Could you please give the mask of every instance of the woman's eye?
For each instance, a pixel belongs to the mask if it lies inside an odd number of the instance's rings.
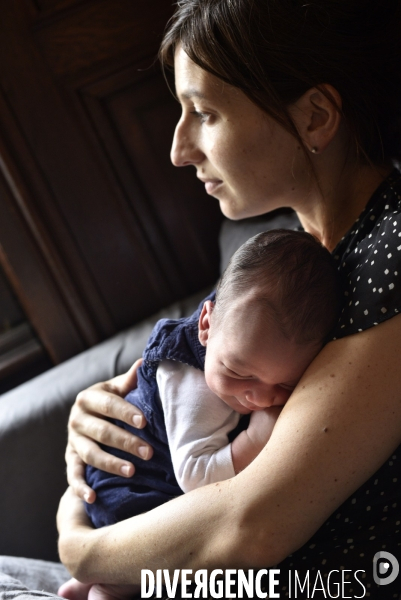
[[[200,122],[202,123],[206,122],[210,114],[202,112],[194,110],[195,111],[191,111],[191,115],[192,114],[199,119]]]

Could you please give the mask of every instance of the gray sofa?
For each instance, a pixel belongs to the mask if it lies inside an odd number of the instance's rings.
[[[163,317],[177,318],[191,314],[209,290],[203,290],[194,296],[177,303],[144,321],[41,375],[0,397],[0,554],[57,560],[55,517],[59,499],[66,487],[64,456],[66,441],[66,426],[70,408],[78,392],[96,382],[105,380],[125,371],[141,354],[156,319]],[[293,228],[298,222],[292,213],[276,213],[269,217],[263,217],[236,222],[224,222],[220,236],[221,264],[223,269],[233,252],[247,239],[260,231],[278,227]]]

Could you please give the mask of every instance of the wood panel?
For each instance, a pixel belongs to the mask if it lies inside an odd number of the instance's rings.
[[[126,70],[98,84],[85,87],[82,91],[82,98],[99,141],[99,145],[116,167],[116,182],[129,204],[131,213],[140,224],[161,271],[160,275],[168,273],[169,280],[179,295],[189,293],[213,280],[216,276],[217,236],[221,218],[217,202],[205,194],[203,186],[194,176],[194,170],[173,168],[169,159],[170,147],[175,125],[180,115],[179,105],[171,95],[164,81],[154,69],[146,68],[146,63]]]
[[[173,8],[168,0],[12,0],[0,0],[0,108],[3,116],[0,126],[0,202],[4,210],[0,231],[1,261],[28,317],[54,362],[59,362],[166,305],[216,280],[218,269],[217,234],[221,218],[217,202],[206,195],[192,171],[174,169],[169,161],[169,147],[180,107],[169,93],[154,59],[164,26]]]
[[[44,12],[45,13],[59,12],[65,9],[70,9],[74,6],[79,5],[84,0],[30,0],[35,10]]]
[[[16,190],[12,194],[4,177],[0,177],[0,213],[2,217],[0,221],[0,258],[4,271],[14,290],[26,314],[38,333],[54,362],[60,362],[73,353],[84,349],[84,345],[73,317],[67,306],[62,300],[56,281],[46,263],[40,249],[32,232],[31,224],[26,222],[25,216],[16,204],[15,199]]]
[[[69,11],[52,12],[48,17],[39,17],[34,26],[34,35],[40,49],[53,74],[64,79],[76,80],[78,74],[86,73],[93,77],[105,64],[108,71],[113,70],[113,62],[118,69],[124,64],[148,56],[153,58],[160,39],[160,35],[171,13],[171,2],[157,2],[146,0],[91,0],[76,5],[72,5]]]
[[[43,347],[28,322],[11,289],[6,277],[0,267],[0,394],[36,375],[50,367],[51,363]]]
[[[0,266],[0,335],[5,332],[18,325],[24,321],[24,315],[11,289],[7,280]]]

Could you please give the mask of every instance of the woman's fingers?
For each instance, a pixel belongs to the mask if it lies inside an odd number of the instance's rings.
[[[135,406],[124,400],[111,389],[108,381],[91,387],[79,393],[71,412],[70,423],[72,418],[72,427],[82,431],[83,427],[77,418],[84,414],[96,415],[113,419],[117,419],[137,428],[143,428],[146,424],[146,420],[141,411]]]
[[[123,464],[128,464],[127,462],[117,458],[100,449],[95,442],[121,450],[147,460],[152,457],[152,448],[140,438],[104,419],[88,412],[83,411],[77,403],[72,409],[69,422],[69,440],[78,454],[85,463],[110,472],[121,474],[128,476],[130,475],[120,470]],[[114,416],[114,411],[110,410],[108,414],[101,413],[101,415],[119,418]],[[104,468],[107,461],[112,467],[112,471],[108,468]],[[117,472],[115,465],[119,465]],[[120,400],[120,402],[127,403]]]
[[[59,533],[69,529],[81,526],[86,526],[93,527],[88,516],[87,515],[82,500],[78,498],[71,487],[68,487],[66,491],[61,498],[60,501],[57,514],[57,525]]]
[[[69,431],[69,439],[66,454],[68,482],[79,497],[90,503],[95,500],[95,492],[85,483],[85,463],[94,467],[116,475],[130,477],[135,473],[134,465],[130,462],[112,455],[101,449],[98,444],[106,445],[147,460],[152,457],[153,449],[140,438],[110,422],[108,419],[117,419],[137,428],[143,428],[146,424],[146,419],[139,409],[121,398],[137,385],[137,368],[142,362],[138,360],[128,372],[112,379],[95,385],[80,393],[71,411],[68,425]]]
[[[130,391],[137,387],[137,371],[139,367],[142,364],[143,360],[142,358],[136,361],[127,372],[112,379],[106,382],[109,386],[111,391],[117,395],[123,397],[127,395]]]
[[[96,384],[78,394],[73,410],[77,408],[81,409],[81,412],[117,419],[137,428],[143,428],[146,424],[146,420],[142,413],[139,409],[122,399],[137,386],[137,370],[143,360],[139,358],[127,372],[107,381]]]
[[[89,503],[93,503],[96,498],[96,493],[86,484],[85,477],[85,464],[69,443],[68,443],[65,457],[67,465],[67,480],[76,495],[81,499]]]
[[[116,457],[104,451],[93,441],[89,438],[85,436],[77,434],[73,434],[67,447],[66,453],[67,471],[67,480],[77,496],[89,503],[94,503],[96,496],[95,492],[87,485],[85,478],[85,471],[86,463],[107,472],[124,477],[130,477],[135,473],[135,468],[132,463]],[[153,449],[146,447],[146,459],[151,453]],[[140,439],[128,434],[135,441]],[[139,447],[137,454],[142,450]]]
[[[85,482],[85,463],[107,472],[125,477],[131,477],[135,471],[134,465],[128,461],[117,457],[103,450],[98,443],[117,448],[146,460],[151,458],[153,449],[139,438],[109,422],[90,414],[82,414],[76,417],[77,413],[75,409],[70,421],[70,428],[69,443],[66,454],[68,482],[79,497],[90,503],[94,501],[96,495]]]

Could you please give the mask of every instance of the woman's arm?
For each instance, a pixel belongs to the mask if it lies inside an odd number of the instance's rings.
[[[131,477],[134,473],[134,465],[116,457],[104,451],[98,446],[97,442],[127,451],[146,460],[152,457],[152,448],[141,439],[134,436],[123,429],[107,421],[104,417],[118,419],[138,428],[143,428],[146,424],[145,418],[139,409],[122,399],[137,385],[137,370],[141,363],[142,359],[136,361],[129,371],[108,381],[96,384],[79,394],[72,408],[68,424],[69,434],[68,443],[66,451],[67,477],[69,483],[79,497],[90,503],[94,502],[97,494],[85,483],[85,464],[89,464],[105,471],[126,477]]]
[[[198,489],[145,514],[104,529],[93,531],[86,525],[73,525],[67,520],[60,519],[60,557],[75,576],[84,581],[100,581],[114,583],[139,583],[141,569],[173,568],[257,568],[275,564],[305,543],[337,507],[374,473],[401,442],[401,400],[399,358],[401,354],[401,315],[364,332],[328,344],[310,366],[281,413],[268,444],[251,464],[235,478]]]

